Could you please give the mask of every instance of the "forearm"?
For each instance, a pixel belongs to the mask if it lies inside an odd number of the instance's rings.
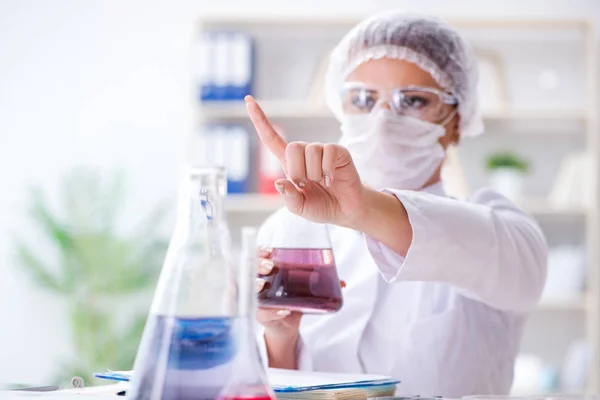
[[[442,283],[454,287],[463,295],[498,309],[522,312],[528,312],[536,303],[542,290],[545,277],[547,248],[541,231],[533,219],[502,197],[490,191],[482,191],[474,195],[471,201],[467,202],[425,193],[397,190],[392,192],[407,215],[404,219],[394,214],[399,212],[394,206],[378,205],[380,201],[387,203],[386,198],[378,196],[368,202],[367,212],[355,229],[363,230],[367,236],[367,245],[385,279],[389,282],[421,281]],[[410,226],[411,232],[401,232],[400,226]],[[381,223],[382,216],[389,219]],[[389,243],[390,238],[397,243]]]
[[[366,187],[361,205],[362,209],[350,223],[348,227],[360,231],[378,241],[390,249],[402,256],[406,256],[412,242],[413,234],[412,227],[409,220],[407,212],[403,205],[395,195],[374,190]]]
[[[286,338],[280,338],[275,335],[271,335],[266,332],[264,336],[269,362],[269,367],[273,368],[288,369],[297,369],[298,364],[296,351],[298,339],[297,335],[294,339]]]

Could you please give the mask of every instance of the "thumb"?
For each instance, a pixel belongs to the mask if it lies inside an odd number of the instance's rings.
[[[304,195],[297,189],[293,183],[288,180],[284,179],[280,179],[275,182],[275,186],[278,192],[281,194],[287,209],[294,214],[299,215],[302,213],[304,202]]]

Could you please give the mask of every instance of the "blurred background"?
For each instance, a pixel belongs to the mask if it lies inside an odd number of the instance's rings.
[[[248,92],[257,97],[282,134],[292,140],[336,141],[339,130],[322,100],[322,80],[327,53],[353,24],[372,13],[394,7],[440,15],[462,31],[475,47],[481,67],[480,95],[487,129],[485,136],[464,141],[448,160],[445,172],[448,189],[459,198],[482,186],[491,186],[515,200],[538,219],[550,243],[548,282],[540,306],[529,320],[516,366],[515,393],[600,391],[600,277],[597,160],[600,153],[598,119],[600,2],[595,0],[415,1],[308,0],[301,2],[224,0],[220,1],[0,0],[0,381],[33,383],[68,382],[70,377],[107,369],[130,369],[174,220],[173,208],[180,171],[184,163],[209,159],[226,164],[230,174],[227,214],[235,243],[241,225],[257,225],[281,204],[271,192],[280,169],[256,142],[240,99]]]

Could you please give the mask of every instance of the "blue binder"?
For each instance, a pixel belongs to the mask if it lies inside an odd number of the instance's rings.
[[[230,31],[211,31],[200,34],[197,47],[201,64],[199,66],[201,74],[200,82],[197,83],[199,87],[199,97],[201,102],[230,101],[242,101],[246,95],[252,94],[254,67],[254,41],[252,37],[244,32]]]

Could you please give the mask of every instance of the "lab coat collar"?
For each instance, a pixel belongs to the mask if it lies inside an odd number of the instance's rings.
[[[439,181],[421,189],[420,191],[440,196],[446,196],[446,195],[442,181],[441,180]]]
[[[447,196],[445,191],[444,186],[441,180],[440,180],[436,182],[419,190],[415,191],[423,192],[445,197]],[[383,192],[392,193],[394,192],[394,189],[388,188],[384,189],[383,188]]]

